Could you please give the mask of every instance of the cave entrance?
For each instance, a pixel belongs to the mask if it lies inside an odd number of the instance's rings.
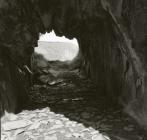
[[[38,84],[56,84],[59,82],[63,81],[63,77],[60,75],[70,75],[70,71],[73,71],[78,69],[80,64],[79,61],[79,47],[77,39],[74,38],[70,40],[64,36],[61,37],[57,36],[56,35],[54,31],[49,32],[51,33],[40,34],[40,37],[38,41],[38,45],[35,49],[35,51],[33,55],[32,67],[34,75],[33,78],[33,83],[34,85],[37,81]]]
[[[77,55],[79,50],[79,46],[77,40],[75,38],[71,40],[70,40],[64,36],[62,37],[60,37],[56,36],[55,32],[53,31],[49,32],[51,33],[40,34],[40,37],[38,41],[38,47],[35,48],[35,52],[43,55],[45,59],[47,59],[49,61],[70,61],[76,57]]]
[[[57,114],[62,114],[66,116],[70,119],[83,124],[88,127],[92,127],[96,129],[110,133],[110,135],[121,134],[122,128],[130,131],[132,128],[132,123],[128,123],[128,117],[125,117],[120,110],[117,104],[112,104],[112,100],[108,100],[114,97],[118,100],[122,96],[124,101],[122,103],[136,120],[142,125],[147,124],[146,118],[146,94],[144,97],[144,77],[142,75],[142,71],[141,62],[138,62],[138,57],[133,49],[131,44],[136,43],[124,34],[131,31],[125,31],[121,30],[121,22],[126,23],[122,19],[118,17],[119,23],[115,17],[115,13],[109,11],[109,7],[105,1],[104,2],[97,0],[89,1],[91,0],[68,1],[66,4],[65,1],[49,1],[33,0],[25,2],[23,1],[9,1],[1,2],[0,15],[3,15],[0,25],[1,41],[2,46],[0,50],[0,69],[1,73],[0,80],[0,93],[2,96],[2,111],[7,110],[13,112],[25,107],[29,97],[35,105],[47,103],[51,110]],[[47,55],[33,55],[33,61],[34,83],[31,91],[28,93],[28,79],[30,79],[32,73],[29,68],[28,59],[32,58],[32,53],[37,42],[39,32],[43,33],[46,31],[50,32],[52,29],[59,35],[64,35],[70,38],[75,37],[77,38],[80,45],[81,56],[80,59],[72,59],[76,58],[65,51],[65,53],[54,51],[59,58],[55,57],[52,58]],[[79,65],[87,77],[81,76],[77,68]],[[134,135],[136,131],[132,130],[130,139],[136,139]],[[73,64],[82,60],[81,64],[71,66]],[[137,33],[132,30],[131,38]],[[62,125],[58,119],[55,127],[61,124]],[[136,25],[136,23],[127,21],[128,24],[133,23],[132,25]],[[127,132],[123,132],[125,136],[128,136],[128,131]],[[45,116],[40,112],[41,119]],[[94,83],[98,86],[96,91]],[[6,53],[8,48],[11,53]],[[122,123],[129,125],[127,128]],[[131,25],[129,25],[130,29],[134,29]],[[48,123],[44,128],[48,128]],[[118,138],[120,136],[116,136],[114,139]],[[127,20],[129,14],[127,12]],[[7,19],[5,15],[9,15]],[[134,13],[133,12],[133,21],[134,19]],[[34,115],[37,116],[38,112]],[[46,117],[49,118],[47,113]],[[40,48],[39,46],[36,50]],[[28,98],[26,96],[29,94]]]

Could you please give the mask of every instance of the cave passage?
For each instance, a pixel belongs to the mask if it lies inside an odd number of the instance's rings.
[[[85,128],[89,129],[90,127],[94,129],[95,133],[101,133],[105,136],[109,137],[113,140],[114,139],[139,139],[139,137],[143,138],[143,132],[136,126],[138,126],[133,119],[123,112],[121,107],[117,99],[117,98],[109,96],[99,92],[97,85],[80,70],[80,58],[76,58],[70,61],[50,60],[45,59],[43,53],[41,58],[39,54],[36,54],[33,60],[36,62],[32,65],[33,73],[34,73],[33,80],[33,85],[30,92],[29,97],[32,103],[28,105],[26,109],[29,110],[33,110],[35,114],[36,109],[40,109],[42,111],[46,114],[50,110],[61,118],[63,118],[59,116],[63,115],[71,121],[71,125],[74,122],[84,125]],[[79,137],[86,139],[91,139],[90,136],[81,137],[79,133]],[[56,45],[62,45],[63,43],[62,41]],[[55,129],[56,134],[59,131]],[[25,115],[29,115],[26,112]],[[60,133],[60,139],[62,135]],[[71,136],[73,139],[75,136]],[[53,49],[54,51],[54,47],[49,50]],[[75,140],[78,138],[76,137]],[[61,129],[64,130],[64,128]]]
[[[34,107],[34,109],[39,108],[45,104],[50,105],[51,109],[57,113],[61,113],[65,115],[69,112],[68,117],[71,118],[72,114],[70,111],[75,112],[79,109],[87,108],[92,106],[97,113],[92,117],[97,116],[98,111],[103,112],[102,123],[107,115],[108,117],[110,108],[110,114],[116,113],[119,119],[114,122],[123,122],[123,118],[126,122],[133,123],[126,127],[122,127],[128,132],[121,131],[123,129],[118,129],[120,133],[115,139],[119,139],[121,134],[128,136],[129,132],[130,139],[140,139],[140,135],[139,128],[147,131],[147,82],[146,78],[147,68],[147,51],[146,46],[147,22],[146,13],[147,4],[146,0],[114,0],[113,2],[110,0],[30,0],[27,1],[23,0],[19,1],[17,0],[0,0],[0,93],[1,99],[0,116],[3,116],[6,111],[10,113],[17,113],[27,108],[28,109]],[[54,31],[56,35],[60,37],[64,36],[70,40],[76,38],[78,43],[78,52],[75,58],[67,61],[55,61],[50,61],[33,51],[37,49],[40,34],[50,33]],[[88,119],[89,115],[85,112],[82,119],[78,118],[79,122],[85,123],[81,120]],[[107,132],[116,133],[117,127],[109,129]],[[89,123],[88,125],[98,129],[101,123],[96,126]],[[127,113],[132,119],[128,121],[128,116],[124,113]],[[136,131],[137,136],[134,138],[133,135]],[[113,118],[115,116],[110,116],[109,121]],[[93,117],[94,121],[98,122],[98,117],[95,121]],[[75,114],[80,114],[80,111]],[[85,109],[89,111],[92,109]],[[42,67],[40,67],[39,62]]]

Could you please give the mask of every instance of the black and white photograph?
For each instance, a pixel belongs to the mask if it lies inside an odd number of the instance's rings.
[[[1,119],[0,124],[0,139],[3,140],[147,140],[147,0],[0,0],[0,115]]]

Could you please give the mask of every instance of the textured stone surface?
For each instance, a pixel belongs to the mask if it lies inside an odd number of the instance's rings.
[[[17,0],[0,0],[0,94],[2,98],[1,115],[5,110],[12,112],[20,111],[25,105],[28,100],[27,94],[31,83],[31,78],[29,68],[31,67],[30,60],[35,46],[39,37],[39,33],[49,32],[53,29],[58,36],[66,35],[66,37],[71,38],[76,37],[79,43],[81,54],[81,70],[96,83],[98,92],[111,99],[113,97],[119,98],[124,106],[125,110],[141,124],[145,127],[147,127],[147,111],[146,66],[146,38],[147,30],[146,26],[147,22],[146,13],[147,4],[146,0],[120,0],[116,2],[109,0],[102,1],[100,0],[43,0],[28,0],[27,2],[24,0],[19,1]],[[27,65],[28,68],[23,67]]]

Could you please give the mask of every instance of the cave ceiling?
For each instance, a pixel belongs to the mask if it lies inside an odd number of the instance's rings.
[[[141,119],[139,113],[147,114],[147,104],[146,102],[147,98],[146,77],[147,65],[146,67],[147,57],[146,55],[147,51],[146,45],[147,39],[147,17],[146,19],[147,11],[147,0],[70,0],[0,0],[0,79],[0,90],[5,94],[13,94],[15,101],[22,105],[22,96],[26,95],[26,90],[24,84],[28,79],[22,76],[18,71],[23,71],[25,65],[26,66],[31,67],[30,60],[38,41],[40,32],[41,33],[49,32],[53,30],[55,31],[56,35],[61,36],[65,35],[68,39],[77,38],[82,55],[81,60],[81,69],[96,83],[99,88],[99,92],[109,93],[109,96],[115,96],[121,99],[122,104],[127,108],[128,112],[134,112],[129,114],[136,117],[135,118],[141,125],[147,124],[146,115],[144,115]],[[8,90],[3,86],[3,82],[7,85]],[[13,111],[17,105],[12,108]],[[10,87],[11,93],[8,92]],[[19,89],[15,88],[19,85]]]

